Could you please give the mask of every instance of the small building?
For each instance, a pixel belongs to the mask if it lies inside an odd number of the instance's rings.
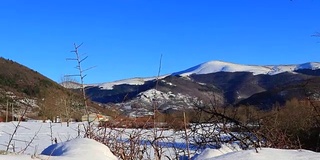
[[[82,116],[82,120],[83,122],[86,121],[90,120],[88,121],[92,122],[99,122],[103,121],[105,122],[111,120],[111,117],[110,116],[106,116],[101,114],[94,113],[90,113],[89,115],[89,119],[87,114]]]

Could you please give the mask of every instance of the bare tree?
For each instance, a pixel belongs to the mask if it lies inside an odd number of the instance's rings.
[[[82,68],[82,64],[88,57],[89,56],[84,56],[86,57],[82,58],[79,52],[79,48],[81,47],[83,43],[79,44],[81,45],[76,45],[74,42],[74,50],[70,51],[75,54],[75,58],[67,58],[67,60],[76,61],[77,64],[75,68],[80,72],[77,74],[71,75],[67,75],[65,76],[70,77],[75,76],[80,78],[80,83],[82,96],[85,109],[85,113],[87,116],[88,125],[85,136],[89,138],[90,138],[91,132],[91,124],[89,116],[88,100],[86,94],[84,82],[84,79],[87,75],[84,73],[87,71],[95,67],[92,67],[85,69]]]

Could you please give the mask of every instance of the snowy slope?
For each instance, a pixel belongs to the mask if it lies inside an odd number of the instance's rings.
[[[147,81],[153,80],[157,78],[155,77],[150,77],[148,78],[136,78],[126,79],[110,82],[103,83],[91,84],[84,84],[84,87],[98,87],[102,89],[108,90],[112,90],[114,86],[119,85],[125,84],[132,85],[142,85]],[[77,89],[81,88],[81,84],[73,82],[64,82],[60,84],[66,88],[73,89]]]
[[[152,80],[157,78],[155,77],[152,77],[148,78],[137,78],[127,79],[111,82],[103,83],[99,84],[87,85],[90,86],[97,86],[102,89],[106,89],[108,90],[113,89],[113,86],[118,85],[126,84],[131,85],[142,85],[147,81]]]
[[[148,77],[144,78],[135,78],[120,80],[112,82],[101,83],[97,84],[89,84],[85,86],[91,86],[98,87],[102,89],[108,90],[112,90],[114,86],[119,85],[127,84],[130,85],[142,85],[147,81],[156,80],[157,78],[157,77]],[[159,76],[158,78],[161,79],[169,75],[162,75],[164,76]]]
[[[272,75],[281,73],[286,72],[293,72],[299,69],[320,69],[320,63],[316,62],[311,62],[302,64],[292,65],[264,65],[266,66],[260,65],[243,65],[225,62],[219,61],[210,61],[190,68],[186,70],[179,72],[173,73],[173,75],[177,75],[186,76],[193,74],[205,74],[219,72],[250,72],[254,74],[254,75],[263,74],[267,74]]]

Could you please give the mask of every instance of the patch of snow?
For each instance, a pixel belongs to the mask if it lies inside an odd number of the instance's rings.
[[[33,99],[25,98],[24,99],[20,99],[16,102],[18,103],[22,104],[20,105],[25,105],[33,107],[39,107],[37,104],[37,100]],[[19,104],[17,105],[20,106]]]
[[[144,102],[150,103],[155,100],[168,100],[169,98],[169,94],[159,91],[155,89],[151,89],[149,90],[148,90],[144,92],[139,93],[138,95],[139,99],[143,101]]]
[[[181,101],[187,104],[192,104],[192,102],[195,99],[188,95],[184,95],[180,93],[174,94],[171,92],[167,92],[167,93],[160,91],[159,91],[155,89],[151,89],[144,92],[142,92],[138,94],[139,100],[140,100],[147,103],[151,103],[156,100],[156,101],[160,102],[164,102],[170,100],[175,99],[175,101]]]
[[[6,96],[12,99],[16,98],[16,96],[13,92],[7,91],[6,94]]]
[[[66,88],[71,89],[80,89],[81,88],[81,84],[80,84],[76,82],[71,81],[68,81],[60,83],[60,85]]]
[[[196,82],[197,83],[200,85],[204,86],[208,85],[206,83]]]
[[[173,86],[177,86],[173,84],[173,83],[165,81],[166,80],[162,80],[160,81],[168,85]]]

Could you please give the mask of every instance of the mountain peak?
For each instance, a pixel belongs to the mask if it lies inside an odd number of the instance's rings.
[[[220,72],[250,72],[254,74],[254,75],[263,74],[267,74],[272,75],[281,73],[286,72],[293,72],[300,69],[320,69],[320,63],[316,62],[310,62],[301,64],[293,65],[246,65],[231,63],[230,62],[218,61],[214,60],[216,61],[211,61],[200,64],[185,70],[178,72],[173,73],[172,75],[189,76],[187,75],[196,74],[206,74]]]

